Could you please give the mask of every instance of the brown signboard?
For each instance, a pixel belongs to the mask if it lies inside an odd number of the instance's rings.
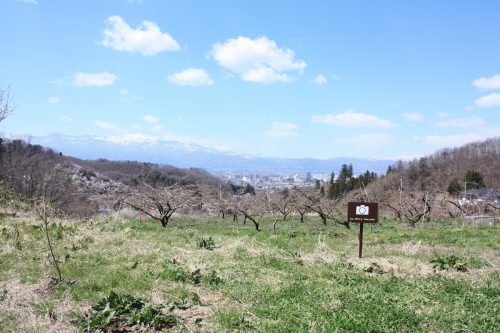
[[[348,208],[347,217],[349,222],[354,223],[378,223],[378,203],[362,202],[348,202]]]

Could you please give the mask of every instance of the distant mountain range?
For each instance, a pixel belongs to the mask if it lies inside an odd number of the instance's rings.
[[[341,165],[352,163],[355,174],[367,171],[379,173],[384,173],[389,165],[393,164],[394,160],[383,160],[342,157],[327,159],[299,158],[283,158],[251,157],[235,153],[224,152],[200,145],[138,135],[131,135],[124,137],[102,136],[76,136],[57,134],[51,134],[46,136],[32,137],[31,143],[51,148],[64,154],[84,159],[97,159],[102,158],[112,160],[122,160],[167,164],[183,168],[195,167],[203,168],[212,173],[218,174],[223,173],[257,173],[261,174],[290,173],[328,173],[340,170]]]

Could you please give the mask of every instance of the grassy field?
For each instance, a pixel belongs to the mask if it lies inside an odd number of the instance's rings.
[[[0,332],[69,332],[83,330],[82,315],[89,317],[89,308],[113,292],[120,296],[131,295],[169,315],[171,320],[166,331],[195,332],[228,332],[239,331],[262,332],[496,332],[500,326],[500,278],[499,235],[496,226],[462,229],[458,222],[447,221],[411,228],[391,220],[382,220],[379,225],[365,227],[364,259],[357,258],[357,225],[350,230],[340,226],[324,226],[312,215],[304,225],[295,220],[280,222],[277,235],[272,234],[270,223],[264,222],[264,231],[256,232],[250,222],[245,225],[226,220],[201,218],[175,218],[165,230],[157,223],[117,216],[87,221],[57,221],[50,231],[66,283],[54,284],[52,278],[57,275],[51,265],[41,223],[32,218],[14,218],[2,216],[0,220]],[[138,332],[142,329],[137,325],[129,328]]]

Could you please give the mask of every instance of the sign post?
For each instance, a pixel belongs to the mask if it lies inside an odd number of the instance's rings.
[[[359,227],[358,244],[358,257],[361,258],[362,258],[362,254],[363,240],[363,228],[364,224],[363,223],[359,223]]]
[[[378,203],[360,202],[349,202],[348,207],[347,218],[350,223],[359,223],[360,226],[358,238],[358,254],[359,258],[362,258],[363,236],[363,227],[364,223],[378,223]]]

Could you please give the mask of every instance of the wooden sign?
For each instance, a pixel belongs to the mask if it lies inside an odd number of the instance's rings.
[[[363,227],[364,223],[378,223],[378,203],[356,202],[349,202],[348,207],[347,218],[350,223],[359,223],[360,226],[358,240],[358,254],[359,258],[362,258],[363,236]]]
[[[360,202],[348,202],[348,208],[347,217],[350,223],[378,223],[378,203]]]

